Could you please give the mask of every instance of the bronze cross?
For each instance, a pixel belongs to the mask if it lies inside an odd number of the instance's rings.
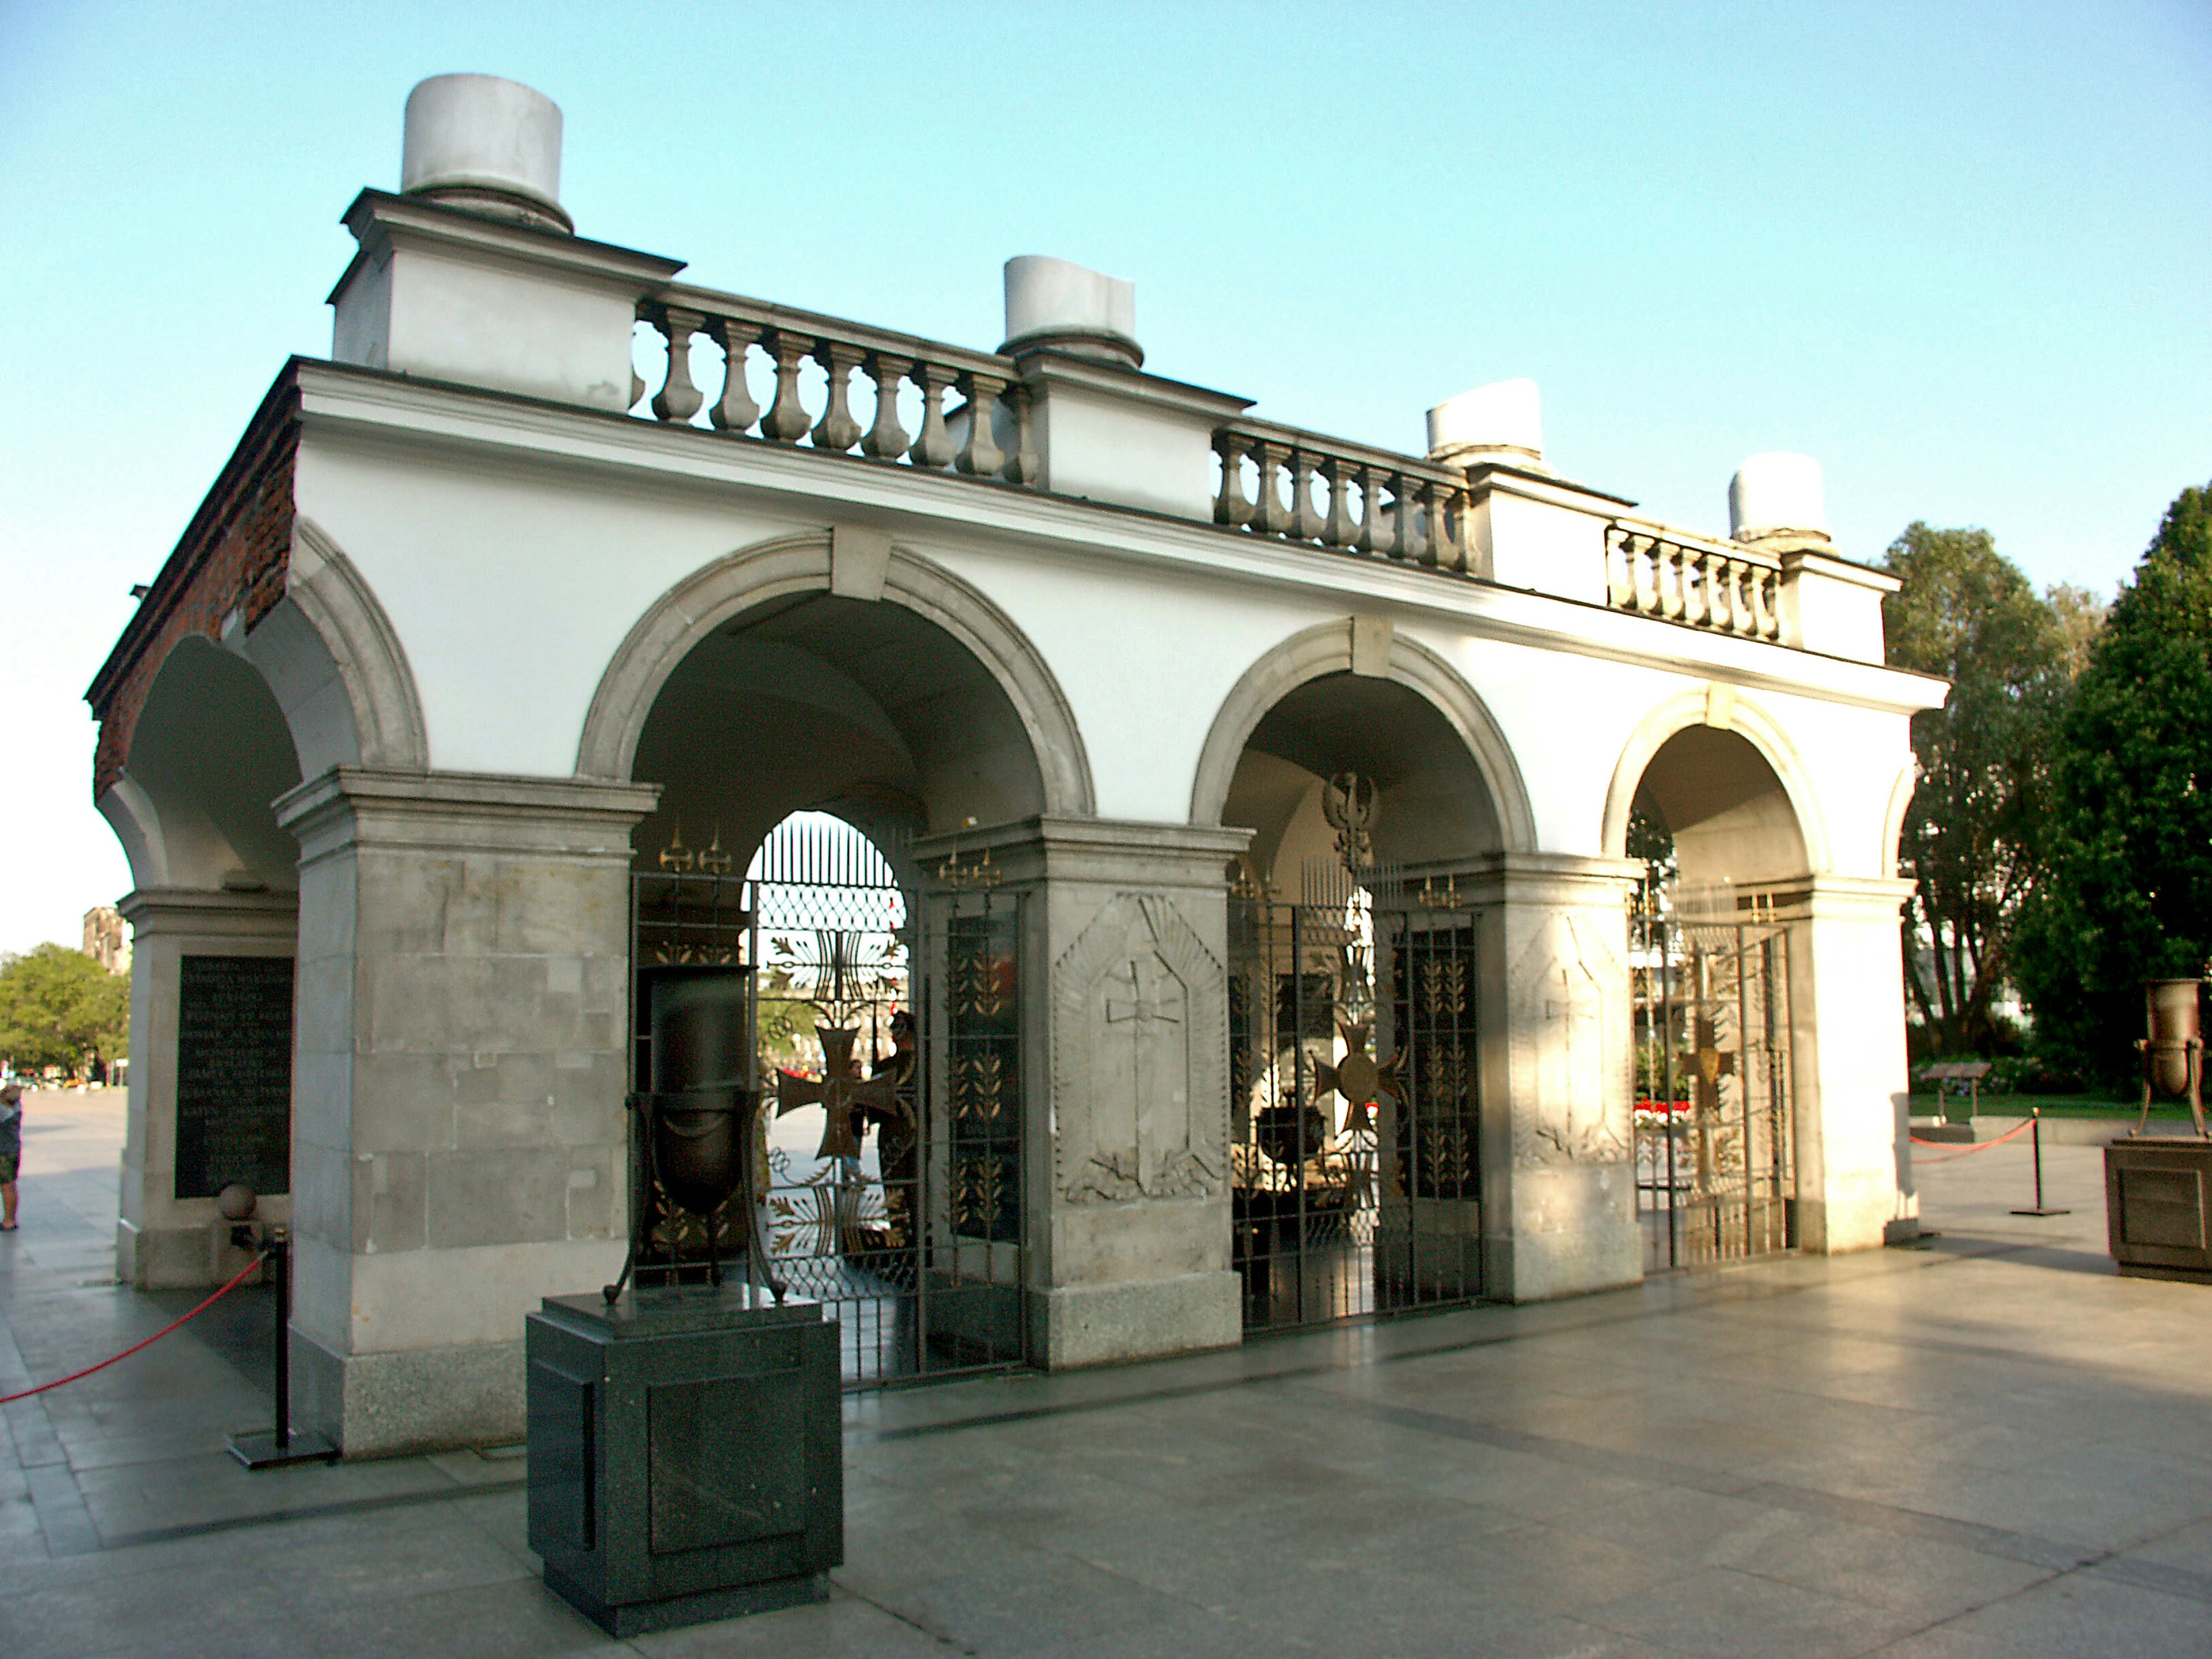
[[[819,1081],[786,1071],[777,1071],[775,1087],[778,1116],[803,1107],[818,1104],[825,1108],[825,1130],[817,1157],[857,1158],[861,1151],[850,1119],[854,1107],[879,1123],[904,1114],[905,1106],[896,1095],[896,1075],[881,1073],[863,1082],[854,1051],[858,1029],[820,1025],[815,1030],[824,1052],[823,1076]]]

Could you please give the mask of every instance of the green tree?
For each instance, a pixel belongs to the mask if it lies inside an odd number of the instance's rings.
[[[2202,975],[2212,939],[2212,487],[2186,489],[2172,504],[2093,648],[2060,729],[2051,770],[2042,853],[2048,873],[2021,923],[2019,981],[2036,1018],[2039,1040],[2060,1061],[2115,1082],[2134,1071],[2133,1042],[2144,1034],[2142,979]]]
[[[50,942],[21,955],[0,958],[0,1055],[18,1069],[30,1071],[57,1065],[73,1071],[89,1068],[125,1052],[129,1019],[129,975],[112,975],[79,951]]]
[[[2012,927],[2036,874],[2035,823],[2050,733],[2063,693],[2065,637],[2056,614],[1982,529],[1936,529],[1917,520],[1887,550],[1886,566],[1903,584],[1883,602],[1889,662],[1945,678],[1953,685],[1944,707],[1914,715],[1911,736],[1921,776],[1902,830],[1899,868],[1915,883],[1904,917],[1906,987],[1914,1011],[1940,1053],[1992,1052],[2002,1040],[1991,1005],[2010,976]]]

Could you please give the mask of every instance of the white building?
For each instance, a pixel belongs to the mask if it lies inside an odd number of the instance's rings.
[[[896,995],[922,1015],[908,1152],[868,1136],[862,1172],[894,1190],[822,1198],[822,1292],[890,1370],[982,1358],[1060,1366],[1232,1343],[1254,1325],[1469,1297],[1540,1299],[1632,1282],[1650,1266],[1767,1247],[1850,1251],[1911,1225],[1895,844],[1913,774],[1906,722],[1945,688],[1882,666],[1881,575],[1830,545],[1813,462],[1759,456],[1735,477],[1728,537],[1665,527],[1547,465],[1533,385],[1490,386],[1431,412],[1431,454],[1408,457],[1251,418],[1245,400],[1145,372],[1128,285],[1048,258],[1007,264],[1006,343],[977,351],[683,283],[680,262],[578,238],[558,204],[559,111],[511,82],[443,76],[410,100],[403,191],[358,196],[330,358],[289,362],[95,683],[97,799],[130,854],[135,952],[131,1100],[118,1271],[139,1285],[206,1283],[226,1259],[210,1186],[259,1171],[264,1216],[295,1227],[295,1413],[356,1455],[518,1433],[524,1312],[616,1278],[632,1224],[635,975],[697,920],[660,855],[714,839],[735,868],[793,811],[827,809],[870,835],[896,871],[904,921],[787,918],[791,939],[903,933]],[[1707,932],[1632,966],[1626,836],[1636,806],[1668,828]],[[846,1082],[895,1070],[875,1023]],[[1631,1110],[1677,1068],[1687,1112]],[[698,937],[772,946],[727,915]],[[221,1089],[208,1054],[261,1054]]]

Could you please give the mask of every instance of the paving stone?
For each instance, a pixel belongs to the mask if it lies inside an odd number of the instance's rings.
[[[1925,1249],[1769,1262],[1551,1305],[1477,1309],[1163,1363],[1045,1376],[994,1377],[848,1401],[847,1557],[828,1603],[614,1643],[543,1589],[527,1541],[521,1463],[465,1453],[248,1474],[222,1451],[222,1435],[268,1413],[251,1306],[204,1333],[190,1327],[121,1367],[0,1414],[0,1645],[7,1659],[436,1653],[478,1659],[612,1653],[908,1656],[966,1651],[1042,1659],[1317,1653],[1650,1659],[1654,1655],[2156,1656],[2212,1653],[2212,1289],[2119,1279],[2105,1270],[2094,1151],[2046,1148],[2053,1191],[2082,1213],[2045,1222],[2008,1215],[2022,1175],[2006,1149],[1923,1172],[1923,1205],[1945,1236]],[[112,1139],[77,1136],[104,1172],[59,1170],[60,1139],[25,1176],[27,1212],[46,1234],[0,1242],[0,1370],[41,1376],[94,1359],[173,1318],[172,1303],[98,1282],[113,1228]]]

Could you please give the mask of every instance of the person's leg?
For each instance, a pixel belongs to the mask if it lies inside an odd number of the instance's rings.
[[[0,1228],[11,1230],[15,1227],[18,1200],[17,1186],[14,1178],[0,1183]]]

